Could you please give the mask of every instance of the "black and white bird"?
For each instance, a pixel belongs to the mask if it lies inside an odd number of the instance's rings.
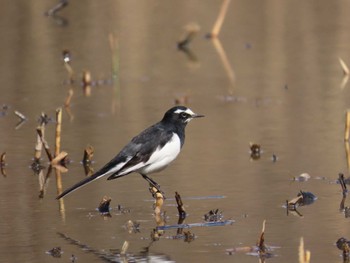
[[[138,173],[160,192],[159,185],[147,175],[149,174],[161,171],[165,168],[177,157],[180,152],[185,140],[185,127],[193,118],[204,117],[204,115],[197,114],[187,107],[181,106],[175,106],[166,112],[162,120],[146,129],[136,136],[110,161],[97,172],[77,183],[60,194],[56,199],[59,199],[88,183],[104,176],[109,176],[108,180],[116,179],[134,172]]]

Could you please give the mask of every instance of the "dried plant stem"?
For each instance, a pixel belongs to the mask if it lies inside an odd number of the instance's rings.
[[[44,137],[43,129],[42,127],[38,127],[36,130],[44,147],[46,153],[50,162],[51,162],[53,158],[50,150],[49,146]]]
[[[302,236],[300,240],[299,251],[299,263],[310,263],[311,253],[311,252],[307,250],[306,252],[304,249],[304,243],[303,238]]]
[[[39,134],[37,132],[37,141],[35,145],[34,161],[37,162],[39,162],[41,158],[42,149],[43,147],[43,143],[41,138]],[[40,129],[43,137],[44,137],[45,131],[45,124],[43,123],[36,129]]]
[[[259,250],[259,252],[263,254],[267,253],[266,252],[265,239],[264,240],[265,228],[266,220],[264,220],[263,223],[263,225],[259,240],[258,241],[258,245],[257,243]]]
[[[347,192],[347,188],[344,177],[344,174],[340,173],[339,176],[338,180],[341,186],[343,194],[346,194]]]
[[[68,153],[63,151],[61,152],[56,156],[55,157],[51,162],[52,165],[56,165],[60,163],[63,159],[67,157]]]
[[[21,121],[25,121],[27,118],[26,119],[25,115],[18,111],[14,111],[15,115],[20,118]]]
[[[125,255],[129,246],[129,242],[128,241],[124,241],[123,246],[122,246],[120,254],[123,255]]]
[[[184,207],[181,197],[178,193],[179,192],[175,192],[175,198],[177,203],[177,207],[179,215],[179,218],[185,218],[186,216],[186,212],[184,208]]]
[[[349,75],[350,73],[350,71],[345,62],[339,57],[340,58],[338,58],[343,71],[344,75]]]
[[[210,34],[211,39],[212,38],[216,38],[218,35],[220,31],[224,20],[227,12],[230,1],[231,0],[224,0],[222,3],[220,11],[217,19]]]
[[[6,153],[7,152],[3,152],[0,157],[0,166],[4,166],[5,165]]]
[[[57,157],[59,155],[61,146],[61,139],[62,121],[62,109],[60,108],[59,107],[56,111],[56,126],[55,143],[55,156]]]
[[[57,193],[58,195],[62,193],[62,189],[63,189],[62,185],[62,181],[61,170],[56,168],[55,170],[56,180]],[[62,197],[59,201],[59,210],[61,214],[62,220],[65,221],[65,207],[64,200]]]
[[[163,205],[164,201],[164,196],[163,198],[162,192],[161,194],[158,190],[155,194],[155,213],[156,215],[160,215],[161,213],[161,209]]]
[[[350,149],[349,142],[347,141],[345,141],[345,145],[346,157],[348,170],[350,170]]]
[[[350,133],[350,110],[347,110],[346,112],[346,116],[345,120],[346,118],[345,129],[345,141],[349,141]]]
[[[89,165],[91,163],[94,152],[94,148],[90,145],[89,145],[85,148],[83,158],[83,161],[82,161],[84,165]]]

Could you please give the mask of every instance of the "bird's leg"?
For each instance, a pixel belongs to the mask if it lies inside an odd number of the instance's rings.
[[[160,190],[160,185],[151,178],[146,175],[142,174],[141,174],[144,179],[152,186],[157,189],[157,191],[161,193],[164,197],[164,195],[163,191]]]

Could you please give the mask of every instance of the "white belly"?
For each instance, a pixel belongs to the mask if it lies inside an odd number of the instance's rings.
[[[147,174],[157,172],[162,170],[168,166],[178,155],[179,154],[181,149],[181,145],[179,137],[174,133],[172,138],[171,143],[166,144],[163,148],[159,149],[159,147],[157,150],[150,158],[147,162],[144,167],[143,167],[137,171],[143,174]]]

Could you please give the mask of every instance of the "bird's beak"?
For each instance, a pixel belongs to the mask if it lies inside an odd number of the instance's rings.
[[[205,115],[199,114],[194,114],[193,113],[192,118],[198,118],[205,117]]]

